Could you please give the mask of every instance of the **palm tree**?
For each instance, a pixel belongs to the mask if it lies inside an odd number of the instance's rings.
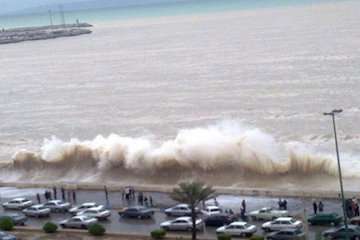
[[[200,182],[192,181],[190,182],[184,182],[179,184],[178,187],[174,188],[170,195],[172,199],[179,202],[188,204],[191,210],[192,228],[192,240],[196,240],[197,235],[196,222],[196,216],[197,218],[196,210],[196,206],[200,204],[201,202],[206,200],[212,197],[215,192],[210,185],[208,186]]]

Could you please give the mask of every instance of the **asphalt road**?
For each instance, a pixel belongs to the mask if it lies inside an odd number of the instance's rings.
[[[144,193],[148,196],[151,194],[156,211],[153,219],[146,220],[134,219],[126,219],[119,217],[117,209],[131,205],[137,205],[136,201],[129,201],[123,200],[121,192],[109,192],[110,207],[112,214],[109,220],[100,222],[106,227],[107,232],[120,233],[134,233],[149,234],[150,231],[159,228],[160,223],[169,219],[163,212],[164,208],[172,206],[176,204],[167,194],[161,193]],[[221,195],[217,197],[218,204],[224,209],[231,209],[237,214],[240,210],[241,200],[245,199],[248,212],[259,208],[271,206],[277,208],[278,198],[256,197]],[[301,217],[304,213],[308,215],[312,213],[312,203],[313,199],[287,198],[288,205],[288,209],[291,215]],[[26,189],[0,188],[0,192],[1,202],[4,202],[15,197],[27,197],[36,202],[35,193],[44,193],[44,189]],[[106,205],[105,193],[101,191],[77,191],[77,203],[93,201]],[[45,222],[52,221],[56,223],[72,216],[69,214],[53,213],[50,218],[29,218],[27,225],[35,227],[41,227]],[[341,205],[340,201],[334,200],[323,200],[325,212],[336,212],[341,214]],[[316,232],[321,232],[331,227],[309,226],[309,239],[315,239]],[[203,232],[198,234],[206,237],[215,238],[215,228],[206,227]],[[261,226],[262,222],[249,222],[258,226],[258,233],[262,233]],[[208,203],[213,202],[210,199]],[[190,234],[188,233],[180,233],[183,234]]]

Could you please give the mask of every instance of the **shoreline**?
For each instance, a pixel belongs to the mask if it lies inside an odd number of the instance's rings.
[[[339,199],[339,191],[310,191],[294,190],[284,189],[246,188],[230,187],[218,186],[214,186],[217,195],[229,195],[248,196],[271,197],[277,197],[302,198],[306,199],[313,198],[329,199],[334,200]],[[102,191],[105,185],[93,183],[76,183],[60,182],[56,183],[44,182],[31,183],[27,182],[0,182],[0,187],[15,187],[20,189],[31,188],[42,188],[63,187],[66,189],[70,189],[94,191]],[[133,184],[132,187],[139,191],[148,192],[170,193],[175,185],[145,185]],[[121,191],[129,185],[121,184],[106,184],[108,191],[112,192]],[[345,197],[350,198],[359,195],[359,192],[351,191],[345,191]]]

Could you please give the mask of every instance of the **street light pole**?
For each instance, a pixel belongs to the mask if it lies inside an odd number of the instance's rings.
[[[332,118],[334,134],[336,151],[337,160],[338,166],[338,170],[340,186],[342,202],[345,230],[346,233],[345,234],[346,239],[349,239],[348,232],[347,216],[346,211],[345,199],[344,195],[343,184],[342,176],[340,159],[339,152],[337,137],[336,127],[335,120],[335,115],[340,113],[344,110],[340,109],[336,109],[330,112],[325,112],[324,115],[327,116],[331,116]]]

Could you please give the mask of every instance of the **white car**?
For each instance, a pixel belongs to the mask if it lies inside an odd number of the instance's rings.
[[[49,217],[50,215],[50,208],[48,208],[41,204],[37,204],[39,205],[34,205],[25,209],[21,212],[25,213],[23,214],[29,217]]]
[[[75,215],[79,212],[92,208],[97,207],[101,207],[99,208],[105,209],[103,205],[100,205],[94,202],[87,202],[85,203],[84,203],[78,206],[76,206],[70,209],[69,212],[74,215]]]
[[[78,216],[85,215],[83,216],[94,217],[100,220],[104,220],[111,216],[111,212],[110,211],[105,209],[100,206],[101,207],[96,207],[85,210],[77,213]]]
[[[86,216],[75,216],[71,218],[62,221],[58,224],[63,228],[73,228],[86,229],[90,225],[98,222],[99,221],[95,218]]]
[[[32,201],[25,198],[16,198],[8,202],[3,203],[2,205],[4,209],[20,209],[18,210],[24,209],[33,205]]]
[[[228,225],[223,226],[217,229],[216,232],[218,234],[225,234],[230,235],[236,237],[249,237],[253,235],[257,230],[257,228],[255,225],[251,225],[245,222],[239,222],[234,222]]]
[[[205,209],[204,209],[201,211],[204,215],[209,216],[216,214],[218,214],[222,213],[222,209],[217,206],[206,206]]]
[[[262,225],[262,229],[267,232],[274,231],[278,231],[286,229],[302,229],[303,225],[303,224],[301,221],[293,219],[294,218],[288,217],[281,217],[271,221],[267,222]]]
[[[191,215],[191,210],[188,204],[179,204],[175,206],[164,210],[165,214],[169,216],[187,216]],[[197,208],[194,210],[197,212],[199,212],[199,209]]]
[[[65,212],[69,210],[71,206],[72,205],[68,202],[64,202],[61,200],[50,200],[44,204],[44,206],[50,208],[51,211],[54,212]]]
[[[251,211],[249,214],[250,218],[253,220],[273,220],[280,217],[287,217],[289,216],[289,212],[285,210],[276,210],[272,208],[268,207],[266,207],[255,211]]]
[[[191,217],[179,217],[174,220],[166,221],[160,224],[160,227],[163,229],[168,231],[168,230],[187,231],[191,231],[192,229],[192,222]],[[203,226],[203,222],[201,219],[197,219],[196,222],[196,229],[198,230],[202,230],[204,225]]]

